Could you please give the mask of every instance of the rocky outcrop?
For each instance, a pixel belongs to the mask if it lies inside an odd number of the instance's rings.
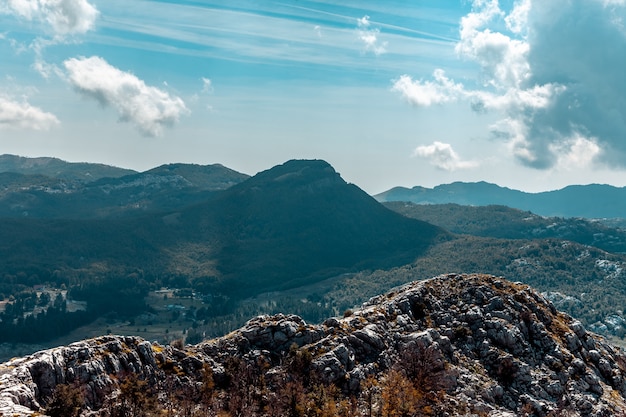
[[[527,286],[496,277],[480,275],[446,275],[408,284],[385,295],[375,297],[346,317],[329,319],[320,325],[309,325],[297,316],[282,315],[257,317],[229,335],[181,350],[148,342],[136,337],[107,336],[41,352],[0,365],[0,415],[28,415],[41,410],[56,385],[66,383],[79,384],[85,390],[88,409],[97,410],[118,388],[124,374],[135,373],[155,387],[166,378],[175,378],[177,384],[194,384],[201,379],[204,366],[209,365],[218,385],[229,378],[233,358],[252,364],[262,371],[270,387],[280,372],[298,372],[291,359],[295,351],[308,352],[307,370],[308,376],[326,384],[335,384],[343,393],[358,393],[369,374],[384,379],[385,372],[399,367],[426,390],[435,391],[447,415],[478,415],[501,416],[531,415],[544,416],[567,409],[570,415],[591,416],[618,415],[626,411],[626,357],[622,351],[586,330],[579,322],[555,310],[551,303]]]

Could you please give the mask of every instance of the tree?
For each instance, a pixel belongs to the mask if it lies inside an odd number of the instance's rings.
[[[396,370],[390,370],[385,376],[381,385],[382,417],[412,417],[417,411],[417,405],[419,401],[419,394],[411,381],[402,373]]]
[[[333,385],[317,384],[307,393],[306,410],[306,417],[335,417],[338,415],[336,403],[339,396],[339,393],[337,387]]]
[[[120,392],[118,396],[118,404],[112,409],[112,417],[120,416],[135,417],[146,417],[156,415],[159,409],[156,398],[153,394],[148,382],[139,378],[137,374],[131,373],[123,379],[120,385]]]
[[[306,396],[304,388],[301,381],[297,380],[293,380],[286,383],[280,387],[276,393],[275,401],[270,402],[269,407],[270,415],[289,417],[302,417],[306,416],[305,404],[306,402]]]
[[[79,387],[67,384],[60,384],[55,387],[51,400],[45,410],[46,414],[51,417],[78,417],[85,403],[83,395]]]
[[[369,374],[365,379],[361,381],[360,390],[361,388],[361,399],[364,404],[366,412],[366,417],[373,417],[376,404],[378,404],[380,400],[380,388],[378,380],[375,375]]]

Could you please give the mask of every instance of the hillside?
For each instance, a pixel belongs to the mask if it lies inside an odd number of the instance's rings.
[[[506,417],[521,416],[621,416],[626,410],[626,355],[586,329],[579,322],[556,310],[552,304],[530,287],[493,276],[451,274],[408,284],[385,295],[377,296],[343,318],[330,318],[320,325],[309,325],[297,316],[262,316],[251,320],[243,327],[226,336],[184,348],[158,345],[133,337],[106,336],[12,360],[0,365],[0,414],[25,417],[37,413],[71,416],[85,409],[114,415],[151,416],[170,411],[169,415],[192,416],[234,411],[247,416],[338,416],[381,415],[458,416],[477,415]]]
[[[503,206],[467,206],[455,204],[420,204],[401,202],[390,202],[383,205],[408,217],[418,219],[438,226],[457,234],[464,234],[476,236],[510,239],[536,239],[555,238],[573,241],[585,245],[593,246],[614,253],[626,253],[626,232],[623,228],[613,227],[602,221],[579,218],[544,217],[533,213]]]
[[[509,240],[466,236],[434,246],[414,263],[389,270],[364,271],[348,276],[331,291],[323,300],[346,308],[387,289],[394,285],[400,285],[412,279],[414,275],[429,276],[445,271],[454,272],[486,273],[507,276],[514,276],[516,280],[532,286],[550,298],[558,308],[577,318],[586,326],[594,331],[623,338],[626,333],[626,315],[623,307],[626,303],[626,256],[610,254],[595,248],[557,239],[535,240]]]
[[[347,184],[327,162],[294,160],[260,173],[249,179],[222,192],[213,199],[180,212],[172,229],[185,232],[185,236],[196,236],[199,240],[211,236],[219,236],[216,267],[221,278],[220,290],[232,294],[250,293],[251,286],[264,290],[294,287],[345,272],[370,268],[383,268],[411,262],[437,241],[447,238],[448,234],[441,229],[424,222],[406,218],[382,206],[355,185]],[[254,276],[255,280],[250,283],[249,276]]]
[[[412,188],[396,187],[375,196],[377,200],[383,202],[400,201],[411,202],[419,204],[452,204],[479,206],[496,205],[501,205],[535,213],[544,216],[599,218],[620,218],[625,216],[626,210],[626,187],[619,188],[607,185],[594,184],[569,186],[559,190],[536,193],[528,193],[507,188],[484,182],[472,183],[457,182],[437,186],[432,189],[418,186]]]

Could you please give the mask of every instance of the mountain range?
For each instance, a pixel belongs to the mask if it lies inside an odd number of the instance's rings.
[[[445,238],[448,232],[427,223],[402,216],[382,206],[356,186],[348,184],[325,161],[298,161],[294,160],[260,173],[251,178],[219,166],[168,165],[139,174],[124,175],[116,178],[104,177],[88,182],[80,181],[67,190],[23,186],[30,177],[9,183],[0,204],[3,210],[12,210],[16,199],[27,201],[18,208],[29,213],[0,217],[0,234],[5,237],[0,245],[0,268],[6,275],[25,276],[28,283],[34,274],[39,280],[73,282],[111,275],[125,276],[139,271],[147,282],[165,284],[181,279],[187,282],[201,279],[205,290],[212,289],[238,298],[269,290],[291,287],[355,270],[395,266],[412,261],[438,239]],[[65,180],[54,178],[60,188]],[[82,164],[75,169],[88,169]],[[43,181],[39,173],[35,181]]]
[[[572,185],[559,190],[536,193],[529,193],[515,190],[484,182],[467,183],[463,182],[455,182],[450,184],[445,184],[430,188],[418,186],[412,188],[396,187],[375,196],[378,201],[383,202],[402,201],[420,204],[446,204],[450,203],[473,206],[501,205],[528,211],[544,216],[598,218],[626,218],[626,187],[620,188],[608,185],[593,184],[587,185]]]
[[[71,298],[88,302],[87,316],[65,317],[66,331],[102,316],[131,321],[133,317],[151,308],[142,302],[149,291],[165,287],[193,290],[211,301],[188,317],[202,334],[218,335],[229,331],[254,314],[289,310],[313,321],[344,311],[372,296],[407,281],[414,273],[429,277],[443,272],[500,274],[532,285],[591,329],[619,337],[626,333],[625,312],[615,307],[626,303],[622,271],[626,271],[626,236],[621,229],[581,218],[548,218],[529,212],[502,206],[421,205],[403,202],[381,204],[356,186],[345,182],[329,163],[317,160],[291,160],[250,177],[219,165],[168,164],[142,173],[119,172],[117,177],[86,178],[85,172],[98,172],[88,164],[73,164],[47,171],[36,164],[39,173],[28,173],[28,159],[4,156],[23,171],[0,173],[0,236],[0,299],[21,307],[35,286],[66,287]],[[21,321],[13,309],[14,316],[0,317],[0,341],[32,341],[44,335],[57,334],[44,314],[38,323]],[[55,178],[56,172],[74,172],[74,179]],[[17,209],[7,202],[20,199],[25,203]],[[174,336],[158,333],[159,340]]]
[[[27,158],[3,154],[0,158],[0,217],[11,217],[84,219],[139,216],[149,212],[171,210],[205,200],[213,192],[223,190],[250,177],[219,165],[170,164],[157,167],[141,173],[99,164],[83,163],[70,163],[52,158]]]

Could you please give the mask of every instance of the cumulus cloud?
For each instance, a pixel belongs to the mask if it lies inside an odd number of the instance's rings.
[[[484,26],[496,17],[502,17],[497,5],[497,1],[493,1],[480,12],[472,13],[461,20],[460,41],[456,47],[457,53],[463,57],[478,62],[482,68],[485,82],[497,88],[504,87],[520,87],[530,76],[530,68],[527,58],[529,50],[529,45],[526,41],[519,39],[514,39],[500,32],[494,32]],[[515,25],[521,24],[522,20],[518,18]]]
[[[462,160],[450,144],[449,144],[436,141],[431,144],[417,147],[413,152],[413,156],[428,159],[432,165],[440,169],[448,171],[453,171],[463,169],[476,168],[479,164],[475,161],[470,161]]]
[[[54,126],[59,124],[59,120],[52,114],[44,111],[30,104],[26,100],[16,101],[6,96],[0,95],[0,128],[4,127],[8,128],[25,129],[46,130]]]
[[[357,19],[357,33],[359,38],[363,43],[366,51],[374,53],[376,55],[380,55],[387,52],[387,42],[380,41],[379,36],[381,31],[377,28],[372,28],[370,18],[370,17],[366,15],[361,18]]]
[[[66,60],[64,64],[70,82],[76,90],[85,96],[97,100],[102,106],[111,106],[118,112],[121,122],[131,122],[144,134],[148,136],[157,136],[161,134],[164,127],[173,125],[178,121],[181,115],[188,112],[186,105],[180,97],[173,96],[158,88],[146,85],[144,81],[130,73],[121,71],[108,63],[102,58],[96,56],[88,58],[74,58]]]
[[[398,92],[410,103],[419,107],[427,107],[436,104],[441,104],[453,101],[466,94],[463,85],[455,83],[446,77],[444,71],[439,69],[435,71],[433,75],[434,81],[414,80],[408,75],[403,75],[393,83],[392,91]]]
[[[87,32],[93,28],[98,14],[98,10],[86,0],[7,0],[5,5],[0,7],[0,11],[12,14],[29,21],[37,21],[47,25],[51,28],[55,36],[63,37],[68,35],[83,34]]]
[[[538,145],[547,140],[551,143],[578,136],[595,138],[597,144],[603,151],[597,160],[611,165],[626,166],[626,79],[623,74],[626,51],[626,32],[621,22],[626,15],[626,2],[614,2],[609,3],[598,0],[576,4],[565,3],[556,8],[538,1],[533,2],[528,19],[532,35],[529,39],[531,47],[528,59],[533,71],[532,82],[541,83],[557,80],[565,86],[565,91],[556,97],[551,106],[536,114],[528,122],[531,135],[528,140]],[[544,133],[549,126],[554,135],[545,137]]]
[[[430,80],[415,80],[406,74],[393,81],[392,89],[413,105],[422,107],[464,100],[477,112],[498,112],[502,120],[490,127],[494,138],[507,141],[511,153],[523,164],[540,169],[545,169],[572,163],[626,165],[626,77],[622,76],[626,52],[626,3],[622,0],[592,0],[584,2],[550,2],[535,0],[517,0],[509,11],[505,12],[496,0],[474,0],[472,12],[461,19],[456,52],[460,58],[477,64],[480,70],[473,88],[444,76],[443,70],[437,70]]]
[[[554,143],[550,145],[552,153],[558,155],[557,162],[557,166],[568,170],[585,168],[592,165],[597,158],[601,155],[601,149],[595,138],[589,138],[576,134],[577,135],[560,143]]]

